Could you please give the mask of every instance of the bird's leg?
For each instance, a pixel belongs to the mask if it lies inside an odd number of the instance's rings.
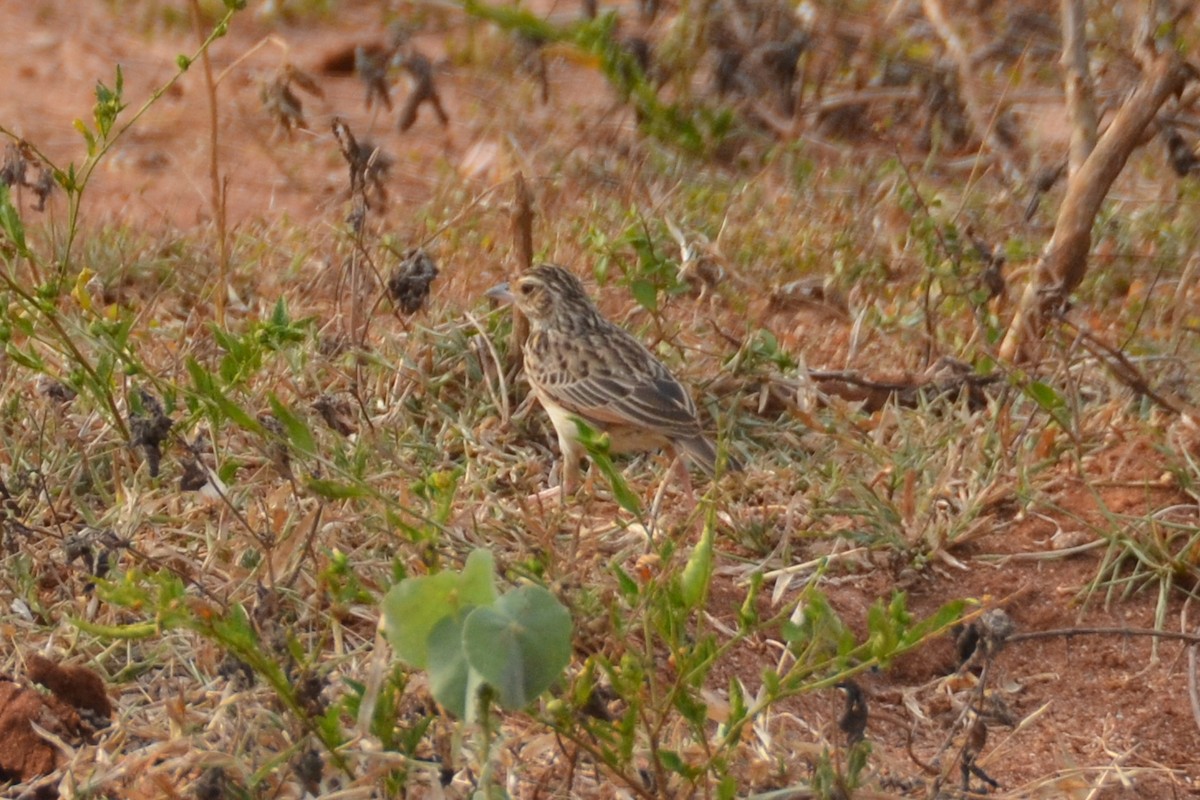
[[[561,504],[565,506],[567,499],[575,493],[580,483],[580,459],[582,455],[582,448],[572,440],[565,440],[561,436],[559,440],[562,459],[561,480],[559,486],[552,486],[529,496],[529,500],[541,504],[557,497]]]
[[[697,503],[696,502],[694,489],[688,468],[686,457],[679,453],[674,453],[674,459],[672,465],[672,469],[680,483],[681,487],[690,508]]]
[[[583,448],[573,439],[561,436],[559,440],[562,459],[562,476],[561,485],[564,503],[567,496],[574,494],[580,483],[580,460],[583,455]]]

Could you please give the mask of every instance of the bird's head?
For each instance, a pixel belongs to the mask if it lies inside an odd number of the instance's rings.
[[[584,321],[590,321],[598,314],[583,285],[575,275],[562,267],[551,265],[540,265],[525,272],[515,279],[492,288],[486,293],[489,297],[513,304],[525,314],[535,326],[556,326],[569,329]]]

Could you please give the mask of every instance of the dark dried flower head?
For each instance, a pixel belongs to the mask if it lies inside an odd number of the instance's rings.
[[[293,477],[287,433],[282,423],[272,414],[268,412],[262,412],[256,418],[262,424],[266,434],[265,453],[281,475],[289,479]]]
[[[142,448],[146,456],[151,477],[158,477],[161,458],[161,445],[166,438],[173,424],[173,420],[165,415],[160,400],[143,388],[139,388],[138,395],[142,409],[131,414],[130,419],[131,446]]]
[[[355,209],[349,221],[356,233],[360,233],[370,204],[369,194],[373,191],[381,206],[387,203],[385,180],[393,162],[392,158],[370,140],[358,140],[343,119],[336,117],[332,120],[331,128],[342,154],[348,165],[350,182],[349,191],[351,197],[355,202]]]
[[[420,310],[426,303],[430,294],[432,281],[438,276],[439,271],[433,259],[421,248],[412,248],[406,252],[402,261],[393,271],[387,283],[389,294],[405,314],[413,314]]]
[[[0,182],[6,186],[27,186],[27,171],[30,160],[27,156],[26,148],[14,143],[9,143],[5,149],[5,155],[3,163],[0,167]]]
[[[353,421],[354,417],[352,409],[348,400],[323,393],[312,405],[313,409],[318,412],[325,423],[336,432],[343,436],[351,436],[356,430]]]
[[[388,111],[392,111],[392,101],[387,77],[388,67],[393,54],[388,50],[379,46],[357,45],[354,51],[354,69],[359,79],[364,85],[366,91],[365,104],[369,111],[376,100]]]
[[[37,199],[34,209],[39,212],[45,210],[45,205],[55,186],[53,171],[42,162],[32,147],[25,140],[6,145],[3,163],[0,167],[0,185],[30,188]],[[29,167],[37,168],[37,176],[33,181],[29,180]]]

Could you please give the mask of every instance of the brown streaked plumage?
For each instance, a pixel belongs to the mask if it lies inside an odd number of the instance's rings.
[[[578,417],[590,426],[609,435],[614,452],[633,452],[661,448],[681,450],[710,476],[716,472],[717,451],[701,429],[693,399],[671,373],[644,345],[623,329],[604,318],[588,296],[580,280],[561,266],[543,265],[532,268],[510,284],[501,284],[488,292],[489,296],[514,303],[530,321],[530,334],[524,346],[525,371],[532,388],[555,426],[564,462],[563,491],[569,494],[577,484],[580,458],[584,455],[574,418]],[[739,465],[730,457],[728,468],[737,469]]]

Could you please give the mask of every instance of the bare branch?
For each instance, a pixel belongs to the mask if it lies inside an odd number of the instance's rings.
[[[1116,115],[1078,171],[1071,175],[1052,236],[1030,282],[1027,286],[999,352],[1000,359],[1013,360],[1027,343],[1040,337],[1047,311],[1061,305],[1085,276],[1094,220],[1110,188],[1166,100],[1181,91],[1191,73],[1173,49],[1168,49],[1151,63],[1140,84]]]
[[[1086,13],[1083,0],[1062,0],[1061,11],[1063,42],[1062,63],[1067,106],[1071,121],[1071,134],[1069,156],[1069,175],[1074,175],[1081,167],[1095,146],[1097,140],[1098,118],[1095,102],[1094,88],[1089,66],[1086,39]]]
[[[519,170],[513,177],[514,198],[511,215],[511,221],[516,259],[516,274],[529,269],[533,264],[532,226],[533,220],[532,196],[522,174]],[[522,361],[523,345],[529,333],[529,322],[514,305],[513,312],[514,318],[510,353],[515,365]]]
[[[972,59],[967,46],[947,18],[941,0],[923,0],[922,4],[925,15],[939,36],[956,68],[961,96],[969,119],[976,135],[986,146],[997,154],[1007,177],[1017,183],[1023,182],[1028,160],[1020,151],[1016,143],[1003,135],[1002,129],[995,124],[1000,109],[987,106],[974,72]]]

